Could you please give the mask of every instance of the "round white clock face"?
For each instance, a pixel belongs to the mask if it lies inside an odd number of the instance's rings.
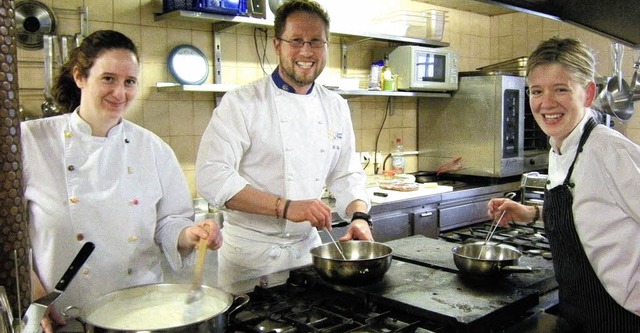
[[[169,55],[168,62],[169,69],[171,73],[178,82],[182,84],[193,85],[201,84],[205,82],[209,73],[209,66],[207,57],[196,47],[189,45],[179,45],[172,50]]]

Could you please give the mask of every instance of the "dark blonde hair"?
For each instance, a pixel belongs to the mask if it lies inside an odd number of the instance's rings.
[[[325,25],[325,30],[327,38],[329,37],[330,23],[330,19],[328,14],[318,2],[311,0],[291,0],[280,5],[276,11],[274,22],[275,38],[281,38],[285,28],[287,18],[293,13],[301,11],[316,15],[324,21]]]
[[[88,77],[90,69],[92,68],[97,58],[104,52],[108,50],[119,49],[124,49],[129,51],[135,55],[136,59],[139,64],[139,58],[137,48],[130,38],[119,32],[111,30],[99,30],[84,38],[80,46],[71,51],[68,61],[62,65],[59,73],[56,77],[52,89],[52,95],[56,103],[62,110],[62,112],[67,113],[74,111],[76,107],[80,105],[81,91],[77,86],[73,77],[73,69],[77,67],[84,77]]]
[[[594,81],[595,75],[595,58],[591,49],[577,39],[553,37],[551,39],[541,42],[536,49],[532,52],[527,61],[527,68],[526,73],[527,77],[536,66],[547,64],[561,64],[570,74],[573,80],[579,84],[585,86],[590,82]]]

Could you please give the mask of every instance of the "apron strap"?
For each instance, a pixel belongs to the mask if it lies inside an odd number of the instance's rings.
[[[597,125],[596,121],[592,118],[590,118],[585,125],[583,133],[580,139],[576,154],[572,163],[569,169],[563,184],[572,188],[574,186],[570,182],[570,178],[576,162],[578,155],[582,152],[584,144],[585,144],[591,132]]]

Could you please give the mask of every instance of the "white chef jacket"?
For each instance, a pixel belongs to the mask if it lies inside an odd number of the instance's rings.
[[[196,183],[200,194],[211,204],[221,207],[248,184],[259,190],[269,192],[291,200],[320,199],[324,184],[336,197],[336,210],[344,217],[348,205],[355,199],[370,203],[365,187],[366,176],[355,153],[355,141],[348,104],[342,97],[317,84],[308,95],[299,95],[279,89],[270,76],[226,93],[215,110],[201,140],[196,163]],[[235,261],[236,266],[263,267],[246,277],[255,277],[299,264],[311,264],[310,247],[321,244],[317,232],[308,222],[295,223],[274,217],[229,210],[226,215],[223,231],[224,244],[219,253],[219,279],[224,282],[223,274],[234,274],[225,270],[225,260]],[[252,252],[246,256],[242,251]],[[231,251],[236,259],[231,258]]]
[[[613,299],[626,309],[640,316],[640,147],[613,129],[598,125],[591,133],[582,151],[579,155],[570,181],[576,185],[573,189],[573,210],[576,229],[588,259],[602,284]],[[557,154],[552,148],[549,157],[549,189],[562,184],[574,159],[579,141],[585,124],[591,115],[587,113],[580,123],[563,142],[560,150],[562,155]],[[555,146],[553,138],[550,145]]]
[[[108,292],[131,286],[162,281],[163,277],[161,266],[162,255],[166,255],[172,268],[178,270],[193,261],[192,254],[184,262],[177,250],[178,236],[182,229],[193,224],[194,212],[190,193],[177,159],[168,145],[153,133],[126,120],[111,129],[107,137],[92,137],[90,125],[80,118],[76,113],[23,122],[21,126],[21,136],[25,192],[24,196],[28,206],[30,239],[33,249],[34,264],[46,290],[52,290],[84,243],[88,241],[95,243],[95,249],[83,267],[56,303],[58,310],[70,305],[78,306]]]

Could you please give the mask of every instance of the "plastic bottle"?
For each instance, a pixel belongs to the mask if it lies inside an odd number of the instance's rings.
[[[394,89],[394,82],[392,70],[389,64],[389,60],[388,55],[385,55],[384,60],[384,64],[381,71],[382,75],[381,84],[382,90],[389,91],[393,91]]]
[[[384,64],[382,60],[381,60],[371,64],[371,70],[369,78],[368,90],[371,90],[378,91],[382,89],[381,86],[382,73],[381,70]]]
[[[397,174],[404,174],[405,172],[405,166],[404,147],[400,138],[396,138],[396,145],[395,149],[392,153],[392,167],[393,171]]]

